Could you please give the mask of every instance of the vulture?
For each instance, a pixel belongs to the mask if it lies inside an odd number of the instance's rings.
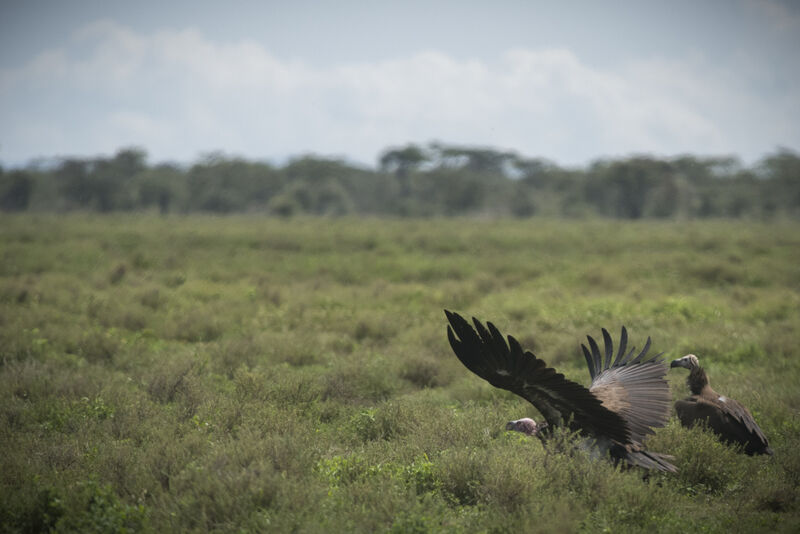
[[[506,339],[490,321],[484,325],[474,317],[471,325],[459,314],[444,310],[449,322],[447,333],[450,345],[458,358],[468,369],[494,386],[514,393],[529,401],[543,415],[544,421],[539,423],[528,417],[508,422],[505,428],[536,436],[546,443],[554,427],[565,427],[585,437],[593,452],[610,456],[614,463],[676,473],[676,467],[669,463],[670,456],[646,451],[642,442],[654,427],[664,427],[669,416],[671,399],[665,376],[669,369],[658,356],[646,358],[651,342],[649,338],[641,352],[634,356],[635,348],[627,351],[627,331],[623,325],[618,350],[614,358],[612,336],[603,328],[604,354],[592,337],[587,336],[589,348],[582,345],[592,382],[589,388],[567,379],[529,351],[524,351],[517,340],[509,335]]]
[[[703,421],[722,441],[741,445],[746,455],[763,454],[773,455],[766,437],[747,408],[735,400],[719,394],[712,389],[705,371],[694,354],[689,354],[671,362],[670,367],[683,367],[690,370],[687,382],[692,395],[675,403],[675,410],[682,425],[689,428]]]

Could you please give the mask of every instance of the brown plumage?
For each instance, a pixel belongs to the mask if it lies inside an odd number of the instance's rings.
[[[719,394],[711,388],[707,375],[695,355],[690,354],[671,362],[671,367],[683,367],[690,370],[687,382],[692,395],[675,403],[676,412],[683,426],[690,427],[705,421],[709,427],[722,441],[741,445],[747,455],[762,454],[773,454],[766,437],[747,408],[733,399]]]
[[[603,328],[604,356],[593,338],[587,336],[590,348],[582,346],[592,380],[589,388],[567,379],[529,351],[524,351],[514,337],[508,336],[507,341],[492,323],[483,324],[473,317],[474,327],[458,314],[445,310],[449,322],[448,339],[457,357],[470,370],[496,387],[508,390],[526,399],[539,410],[546,422],[538,424],[528,417],[507,423],[506,428],[546,439],[554,427],[565,426],[589,438],[592,449],[603,455],[609,454],[615,462],[622,461],[629,465],[671,472],[678,470],[667,461],[671,456],[646,451],[642,440],[656,428],[664,426],[669,416],[670,395],[668,385],[664,377],[668,369],[658,356],[645,358],[650,346],[649,337],[643,350],[634,357],[635,348],[626,353],[627,331],[623,326],[618,352],[612,362],[614,350],[610,334]]]

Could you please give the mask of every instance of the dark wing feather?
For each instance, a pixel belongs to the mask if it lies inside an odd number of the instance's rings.
[[[593,359],[594,363],[595,377],[603,370],[602,360],[600,357],[599,347],[593,338],[587,336],[591,348],[591,352]]]
[[[753,434],[761,442],[766,446],[768,442],[766,437],[754,419],[752,415],[746,407],[733,399],[725,397],[725,402],[719,402],[718,405],[724,412],[728,414],[744,427],[749,434]]]
[[[581,347],[586,360],[588,369],[591,377],[593,379],[596,377],[597,373],[594,362],[593,357],[589,350],[582,343]]]
[[[626,358],[621,358],[627,343],[627,331],[623,325],[620,340],[620,347],[614,363],[610,366],[610,359],[613,352],[613,343],[607,331],[603,328],[605,358],[601,355],[598,345],[591,337],[587,336],[591,352],[582,345],[587,360],[591,359],[595,368],[601,366],[594,376],[589,390],[602,401],[604,405],[624,418],[631,431],[631,437],[634,442],[641,442],[647,435],[655,433],[651,429],[664,426],[669,418],[671,398],[668,384],[664,377],[669,369],[660,358],[660,354],[649,358],[646,356],[651,344],[649,337],[644,348],[635,358],[631,359],[633,349]]]
[[[645,346],[637,357],[627,363],[637,363],[641,362],[649,350],[651,343],[651,338],[648,336]],[[652,360],[662,355],[659,354],[650,359]],[[665,365],[665,369],[669,369],[666,367]]]
[[[602,327],[602,333],[604,341],[605,354],[605,358],[604,369],[610,368],[613,349],[613,343],[611,337],[606,329]]]
[[[640,446],[632,445],[628,445],[624,447],[620,446],[611,450],[612,457],[618,457],[623,459],[631,465],[642,467],[646,469],[654,469],[666,472],[676,473],[679,470],[669,461],[675,458],[672,456],[648,451]]]
[[[619,364],[621,360],[624,355],[627,348],[627,329],[623,326],[621,331],[620,342],[617,355],[614,361],[613,366],[615,367]]]
[[[733,399],[726,397],[724,403],[717,393],[712,390],[710,395],[694,395],[683,401],[676,402],[675,406],[682,423],[686,426],[692,426],[695,422],[706,420],[713,431],[728,441],[732,441],[742,444],[750,455],[754,452],[761,452],[769,448],[768,440],[746,407]]]
[[[676,412],[682,424],[687,427],[691,427],[697,424],[705,422],[711,430],[720,436],[723,440],[737,443],[746,446],[751,436],[745,426],[728,412],[722,409],[718,402],[713,402],[699,395],[694,395],[686,399],[675,402]]]
[[[448,337],[450,344],[459,360],[470,370],[496,387],[510,391],[526,399],[538,409],[549,425],[556,426],[571,422],[572,428],[582,430],[596,436],[604,436],[622,443],[628,442],[631,434],[626,422],[621,416],[605,407],[599,399],[583,386],[567,379],[528,351],[524,351],[514,337],[508,335],[508,343],[492,323],[488,322],[486,326],[473,317],[474,329],[461,315],[445,310],[449,322]]]

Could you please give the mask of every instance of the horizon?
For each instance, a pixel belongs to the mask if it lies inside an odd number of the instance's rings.
[[[0,170],[10,171],[23,170],[43,171],[50,172],[66,160],[89,161],[110,160],[123,151],[132,150],[144,152],[144,163],[151,168],[163,165],[170,166],[186,171],[191,167],[216,158],[229,161],[241,160],[249,163],[269,165],[274,168],[283,168],[297,161],[305,159],[338,162],[349,167],[372,172],[381,172],[380,157],[383,153],[413,145],[426,149],[434,144],[450,148],[470,150],[488,150],[500,153],[511,153],[522,160],[537,160],[551,164],[558,168],[567,170],[586,171],[593,165],[604,162],[618,162],[645,159],[670,162],[684,158],[693,158],[699,161],[720,160],[729,160],[740,168],[753,170],[767,159],[782,154],[789,154],[800,159],[800,151],[785,146],[777,146],[751,161],[746,161],[735,154],[712,154],[678,153],[670,155],[658,155],[647,153],[633,153],[610,157],[599,156],[584,163],[565,164],[543,156],[534,156],[497,147],[474,145],[456,145],[440,141],[432,141],[428,143],[408,143],[386,147],[376,155],[376,160],[371,163],[354,160],[342,155],[305,152],[287,156],[281,160],[253,157],[217,150],[212,150],[201,153],[191,160],[181,161],[170,159],[155,160],[147,150],[139,146],[123,146],[109,153],[87,154],[70,154],[35,157],[20,165],[6,165],[0,162]],[[422,165],[422,170],[426,169],[429,165]]]

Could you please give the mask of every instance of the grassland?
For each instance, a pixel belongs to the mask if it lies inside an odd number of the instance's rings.
[[[72,215],[68,216],[0,216],[0,531],[60,531],[443,532],[741,532],[800,531],[800,225],[724,221],[656,223],[449,220],[294,219]],[[653,450],[674,454],[679,474],[643,476],[574,454],[545,453],[539,441],[502,431],[505,420],[538,414],[525,401],[491,387],[462,367],[446,343],[443,307],[492,321],[575,381],[589,383],[578,345],[585,335],[627,326],[633,342],[640,346],[648,335],[668,358],[695,352],[708,370],[715,389],[748,405],[770,440],[776,456],[751,458],[721,444],[701,429],[685,430],[673,420],[648,442]],[[684,371],[669,374],[674,397],[686,396]]]

